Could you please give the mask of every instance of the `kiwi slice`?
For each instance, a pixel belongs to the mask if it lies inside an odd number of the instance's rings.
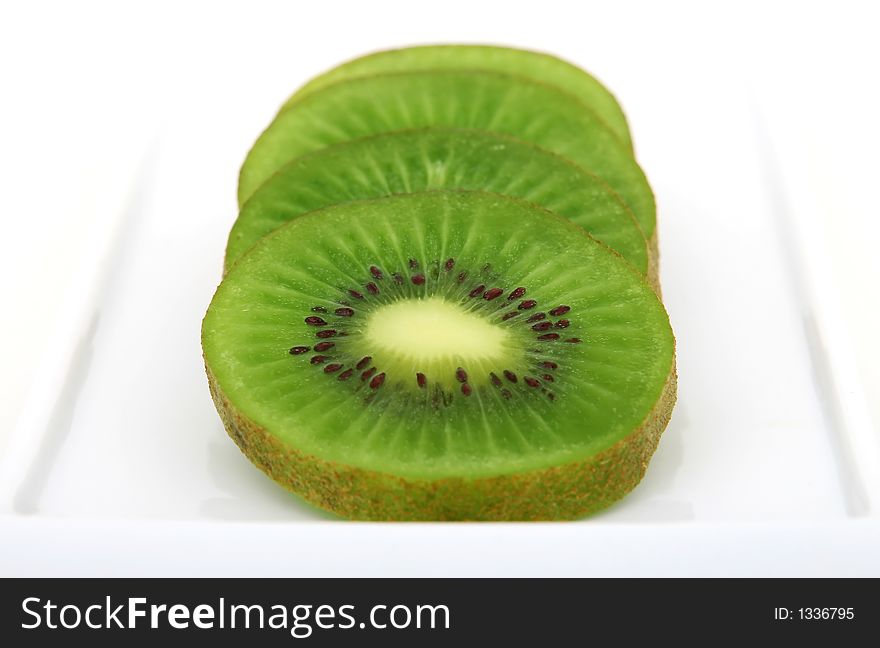
[[[617,251],[643,273],[648,272],[648,257],[645,237],[628,208],[604,182],[563,158],[519,140],[486,132],[450,129],[424,129],[413,131],[399,131],[342,143],[294,160],[281,168],[244,205],[230,235],[226,253],[227,268],[258,240],[284,223],[306,212],[338,203],[395,194],[445,188],[483,190],[516,196],[537,204],[568,218],[585,229],[595,238]]]
[[[653,195],[644,174],[628,150],[603,122],[575,98],[550,86],[509,75],[465,71],[435,72],[386,74],[343,81],[313,92],[279,115],[257,140],[242,166],[239,182],[239,201],[241,205],[264,182],[290,160],[340,142],[395,130],[440,126],[493,131],[519,138],[566,157],[606,181],[630,207],[649,241],[654,233],[655,211]]]
[[[518,75],[555,86],[572,94],[593,110],[631,150],[632,144],[626,118],[619,104],[609,90],[595,78],[582,69],[550,54],[514,48],[484,45],[426,45],[381,51],[346,62],[316,77],[307,83],[286,102],[282,110],[310,92],[341,80],[389,72],[453,69],[485,70]]]
[[[234,265],[216,292],[203,323],[202,342],[211,393],[229,434],[252,461],[277,481],[318,506],[350,518],[409,520],[573,519],[612,504],[639,483],[669,417],[675,397],[674,340],[664,308],[644,278],[631,265],[569,221],[522,200],[481,192],[431,191],[336,205],[301,216],[264,238]]]

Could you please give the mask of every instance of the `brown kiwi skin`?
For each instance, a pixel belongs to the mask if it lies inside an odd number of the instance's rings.
[[[352,520],[396,521],[548,521],[577,519],[608,507],[632,490],[641,480],[671,416],[677,394],[677,371],[673,354],[673,362],[659,398],[643,422],[626,437],[604,451],[583,460],[536,471],[476,479],[448,478],[436,480],[416,480],[331,462],[287,446],[236,409],[223,393],[206,364],[210,392],[227,432],[247,457],[272,479],[316,506]]]
[[[662,290],[660,282],[659,252],[658,229],[655,225],[655,230],[651,236],[647,241],[647,251],[648,265],[646,275],[647,280],[658,297],[662,302]]]

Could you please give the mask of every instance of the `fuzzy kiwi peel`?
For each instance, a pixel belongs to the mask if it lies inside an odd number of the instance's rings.
[[[295,219],[258,243],[233,268],[217,292],[203,324],[202,342],[211,393],[228,433],[253,462],[281,484],[319,506],[353,519],[466,519],[487,520],[570,519],[604,508],[637,485],[670,415],[675,398],[674,341],[665,311],[643,277],[620,257],[563,218],[516,199],[486,193],[437,191],[332,206]],[[490,344],[458,355],[458,341],[439,342],[406,327],[431,302],[443,303],[467,329],[471,317],[485,321],[470,331]],[[398,330],[387,330],[394,318],[403,319]],[[374,350],[376,358],[355,359]],[[433,353],[446,343],[445,355]]]
[[[517,75],[550,84],[570,93],[589,106],[631,150],[632,146],[630,133],[623,110],[610,91],[593,76],[576,66],[548,53],[499,46],[466,44],[424,45],[380,51],[356,58],[333,68],[309,81],[284,103],[282,111],[309,93],[341,80],[388,72],[463,69],[492,71]]]
[[[391,132],[338,144],[296,159],[283,166],[244,204],[230,234],[226,254],[227,269],[258,240],[282,224],[310,211],[335,204],[396,194],[446,188],[452,189],[483,190],[517,197],[536,204],[567,218],[619,253],[644,274],[656,270],[656,265],[650,261],[645,237],[628,207],[602,180],[561,157],[520,140],[488,132],[458,129],[431,128]],[[648,273],[649,281],[657,288],[657,276]]]
[[[655,224],[655,207],[653,194],[645,176],[629,150],[600,118],[572,95],[542,83],[507,74],[470,71],[439,71],[390,73],[342,81],[312,92],[281,113],[261,135],[250,151],[241,169],[239,180],[239,203],[243,204],[269,177],[293,159],[340,142],[397,130],[431,127],[450,127],[492,131],[524,140],[560,155],[599,177],[618,193],[632,211],[647,238],[653,236]]]

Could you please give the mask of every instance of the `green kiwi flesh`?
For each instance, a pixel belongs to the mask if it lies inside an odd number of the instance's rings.
[[[385,74],[342,81],[311,93],[280,114],[261,135],[249,153],[242,167],[239,180],[239,204],[243,204],[257,189],[286,163],[298,157],[341,142],[390,131],[430,127],[448,127],[493,131],[529,142],[567,158],[605,181],[629,206],[647,238],[652,239],[655,223],[655,207],[652,192],[642,171],[629,151],[606,125],[573,96],[544,84],[509,75],[481,72],[437,72]]]
[[[427,45],[381,51],[346,62],[314,78],[297,91],[283,106],[282,111],[299,99],[316,90],[341,80],[389,72],[426,71],[444,69],[466,69],[491,71],[514,74],[555,86],[574,95],[606,122],[610,129],[631,149],[632,145],[626,118],[619,104],[609,90],[590,74],[578,67],[549,54],[515,48],[484,45]]]
[[[334,204],[395,194],[438,189],[484,190],[513,196],[532,202],[567,218],[619,253],[644,274],[648,271],[647,241],[626,205],[603,181],[563,158],[519,140],[486,132],[439,128],[392,132],[342,143],[293,160],[271,176],[243,206],[230,235],[226,255],[227,268],[258,240],[282,224],[307,212]]]
[[[253,462],[278,482],[320,507],[356,520],[493,520],[572,519],[606,507],[637,486],[669,417],[675,398],[674,339],[665,310],[641,273],[568,220],[519,199],[481,192],[430,191],[337,205],[300,216],[266,236],[234,265],[217,290],[202,325],[202,344],[211,392],[228,433]]]

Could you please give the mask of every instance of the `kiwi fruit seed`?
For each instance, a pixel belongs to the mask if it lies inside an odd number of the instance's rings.
[[[261,184],[288,162],[298,157],[340,142],[390,131],[429,127],[452,127],[498,132],[530,142],[567,158],[602,179],[617,192],[630,208],[650,243],[654,234],[655,222],[654,198],[646,178],[628,149],[591,110],[571,95],[545,84],[510,75],[470,71],[392,73],[343,81],[312,92],[281,113],[261,135],[250,151],[242,167],[239,180],[239,205],[243,204]]]
[[[297,91],[283,106],[283,110],[300,98],[315,90],[341,80],[389,72],[459,69],[484,70],[518,75],[555,86],[572,94],[593,110],[631,150],[632,144],[626,118],[619,104],[609,90],[595,78],[582,69],[550,54],[514,48],[484,45],[425,45],[376,52],[344,63],[314,78]]]
[[[202,344],[211,393],[228,433],[253,462],[281,484],[315,504],[349,518],[379,520],[512,520],[576,518],[610,505],[637,485],[668,421],[675,397],[674,339],[665,310],[643,275],[617,254],[562,217],[517,198],[484,192],[439,190],[338,204],[297,217],[262,239],[232,267],[217,290],[202,325]]]
[[[486,132],[439,128],[391,132],[338,144],[296,159],[282,167],[244,204],[230,235],[226,255],[227,268],[258,240],[282,224],[312,210],[344,202],[435,189],[485,190],[521,198],[562,215],[583,228],[595,238],[618,252],[656,285],[656,264],[649,264],[646,239],[627,206],[603,181],[563,158],[519,140]]]

